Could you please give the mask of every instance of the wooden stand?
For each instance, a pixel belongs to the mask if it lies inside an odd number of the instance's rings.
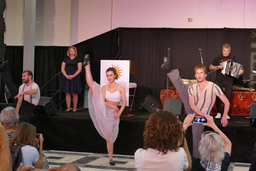
[[[129,114],[129,110],[130,112],[129,108],[131,107],[127,106],[126,106],[121,115],[121,118],[124,119],[133,119],[135,116],[135,114]]]

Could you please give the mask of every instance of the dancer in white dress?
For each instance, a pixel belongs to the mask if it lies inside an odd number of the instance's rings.
[[[119,76],[116,71],[115,67],[111,67],[106,70],[106,76],[109,84],[105,85],[101,88],[101,86],[93,80],[90,69],[90,63],[89,54],[85,55],[83,65],[85,69],[86,82],[89,87],[88,97],[88,101],[89,113],[92,120],[96,129],[101,136],[106,140],[108,154],[109,156],[109,164],[113,166],[115,163],[113,159],[113,155],[114,143],[117,137],[119,128],[119,123],[120,119],[119,118],[125,107],[126,103],[126,99],[125,90],[123,86],[115,82],[115,81]],[[122,105],[119,109],[118,105],[122,99]]]

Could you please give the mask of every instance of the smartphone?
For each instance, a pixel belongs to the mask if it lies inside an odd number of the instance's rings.
[[[199,116],[195,116],[192,122],[192,123],[199,124],[203,124],[207,123],[207,119],[205,117]]]

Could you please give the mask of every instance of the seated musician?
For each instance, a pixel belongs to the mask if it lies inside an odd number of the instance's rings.
[[[211,70],[217,70],[216,73],[216,78],[215,82],[222,90],[225,89],[225,94],[229,101],[230,102],[232,98],[232,94],[233,84],[234,77],[232,77],[228,75],[223,75],[221,72],[221,68],[222,70],[223,66],[221,63],[226,61],[231,62],[237,62],[236,58],[235,56],[231,56],[230,51],[231,53],[231,46],[228,44],[224,44],[222,47],[222,54],[214,58],[209,68]],[[216,99],[217,113],[216,118],[220,119],[221,117],[221,113],[223,112],[222,103],[220,99],[218,98]],[[239,71],[239,75],[243,74],[244,72],[243,68]],[[230,118],[227,114],[227,119],[231,119]]]

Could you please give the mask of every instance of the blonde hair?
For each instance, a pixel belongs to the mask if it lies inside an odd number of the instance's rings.
[[[75,46],[70,46],[67,51],[67,56],[70,56],[70,50],[73,49],[75,50],[75,55],[74,55],[76,58],[77,54],[77,50]]]
[[[202,134],[201,139],[199,143],[199,149],[200,157],[201,161],[211,161],[216,163],[223,160],[224,158],[224,143],[218,133],[210,131],[207,131]]]

